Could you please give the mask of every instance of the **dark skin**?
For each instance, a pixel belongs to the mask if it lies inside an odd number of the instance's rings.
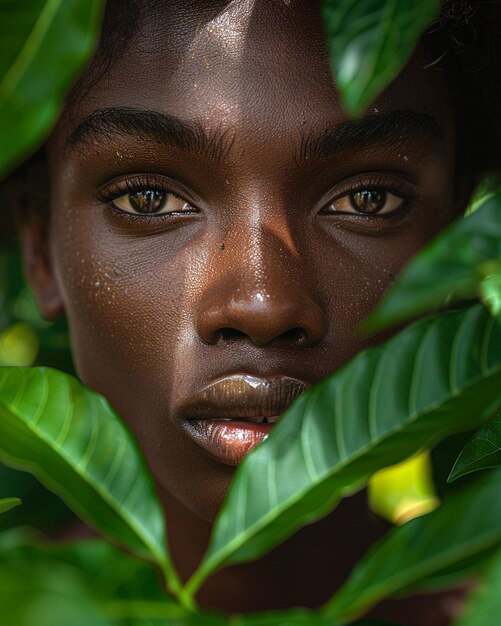
[[[50,187],[50,226],[34,213],[22,229],[28,277],[47,318],[67,314],[76,366],[82,381],[106,396],[133,430],[145,454],[167,514],[173,556],[184,580],[194,570],[206,545],[212,523],[235,469],[209,456],[179,428],[179,408],[198,389],[225,374],[286,375],[313,384],[333,372],[371,342],[356,333],[356,326],[374,307],[407,260],[463,208],[465,192],[457,183],[454,107],[445,84],[423,66],[427,56],[424,47],[360,120],[350,120],[342,107],[332,78],[317,3],[258,2],[170,4],[143,21],[138,45],[133,44],[89,90],[77,87],[47,145]],[[346,500],[330,517],[301,532],[260,561],[222,571],[207,582],[199,595],[201,605],[226,610],[258,610],[296,605],[317,606],[326,600],[385,525],[368,513],[363,493]],[[443,624],[438,602],[433,599],[414,605],[403,603],[383,614],[408,624]],[[160,212],[144,216],[139,209],[160,207]]]

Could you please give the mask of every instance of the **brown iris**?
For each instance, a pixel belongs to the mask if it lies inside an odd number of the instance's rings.
[[[382,190],[361,190],[350,195],[350,205],[358,212],[366,214],[374,214],[380,212],[384,207],[387,201],[387,192]]]
[[[166,199],[166,192],[151,189],[147,190],[141,190],[129,193],[129,201],[132,208],[139,213],[157,213],[164,207]]]

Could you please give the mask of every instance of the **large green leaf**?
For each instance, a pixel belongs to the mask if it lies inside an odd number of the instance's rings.
[[[336,620],[348,620],[362,614],[383,599],[403,590],[407,592],[417,588],[431,576],[436,576],[454,566],[461,566],[468,559],[470,571],[501,545],[501,473],[497,472],[450,496],[438,510],[392,530],[359,561],[347,581],[326,607],[326,614]]]
[[[102,0],[21,0],[0,0],[0,22],[2,26],[2,36],[0,40],[0,177],[21,158],[41,141],[55,120],[71,82],[93,51],[100,21]]]
[[[7,512],[16,507],[20,505],[23,502],[18,498],[11,497],[13,498],[8,498],[0,499],[0,514],[3,513]]]
[[[492,626],[498,623],[501,613],[501,550],[495,557],[486,578],[482,581],[480,585],[473,593],[462,616],[454,622],[454,626]]]
[[[470,440],[462,450],[450,474],[449,479],[450,482],[462,476],[470,473],[479,470],[501,466],[501,414],[498,414],[493,420],[476,431]]]
[[[169,560],[164,519],[147,466],[134,439],[104,398],[88,390],[71,376],[46,368],[6,368],[0,368],[0,458],[9,465],[32,472],[47,486],[63,498],[71,508],[103,534],[134,552],[159,564],[166,575],[172,591],[177,591],[178,581]]]
[[[374,314],[369,319],[368,328],[378,328],[396,323],[410,317],[418,315],[444,305],[446,300],[473,298],[482,295],[483,285],[489,286],[495,276],[501,274],[501,191],[487,199],[481,208],[466,218],[462,218],[438,237],[418,254],[401,274]]]
[[[362,2],[355,0],[322,0],[324,19],[329,47],[331,63],[345,105],[350,112],[358,113],[376,97],[394,79],[410,57],[419,38],[426,25],[438,14],[439,0],[366,0]]]
[[[291,406],[264,443],[249,455],[238,469],[225,502],[216,521],[209,547],[200,567],[187,585],[187,593],[193,593],[210,573],[224,565],[253,559],[270,549],[303,525],[327,513],[345,492],[382,467],[394,464],[452,432],[471,428],[493,413],[501,401],[501,323],[490,316],[480,304],[467,311],[446,314],[420,321],[406,329],[382,346],[364,351],[339,371],[304,394]]]

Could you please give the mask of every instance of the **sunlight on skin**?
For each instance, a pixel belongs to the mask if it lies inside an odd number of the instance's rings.
[[[242,56],[246,42],[246,32],[249,26],[256,0],[232,0],[225,8],[199,30],[193,41],[192,48],[194,57],[198,51],[203,52],[208,46],[213,49],[215,47],[219,48],[221,56],[228,62],[238,63]],[[206,61],[206,66],[210,67],[209,61]]]

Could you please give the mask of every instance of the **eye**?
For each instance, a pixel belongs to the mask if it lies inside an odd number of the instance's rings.
[[[405,200],[404,198],[381,188],[369,188],[357,190],[342,196],[334,200],[321,211],[322,214],[331,214],[336,213],[369,215],[386,214],[394,212],[401,207]]]
[[[178,213],[193,211],[193,208],[184,200],[173,193],[168,191],[153,189],[139,189],[122,195],[114,199],[112,203],[115,207],[129,214],[152,215],[158,215]]]

